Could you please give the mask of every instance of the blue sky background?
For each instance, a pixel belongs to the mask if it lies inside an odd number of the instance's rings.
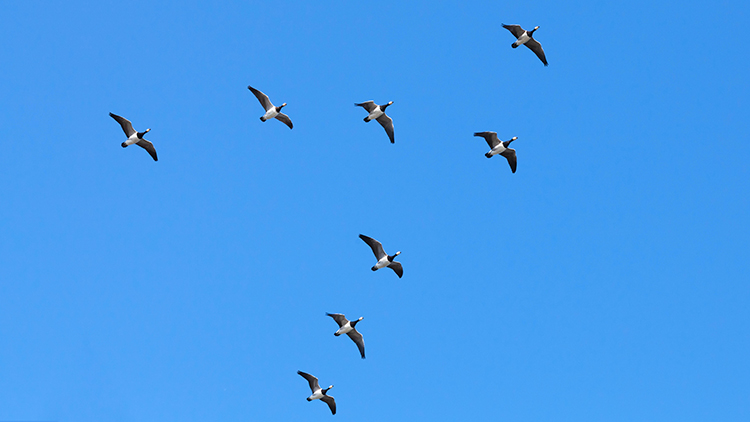
[[[3,148],[0,157],[0,420],[113,421],[383,420],[622,421],[745,421],[750,419],[749,198],[747,2],[635,2],[383,2],[375,7],[355,2],[2,2],[0,89]],[[486,144],[472,133],[496,130],[504,140],[517,135],[518,171],[512,175],[503,157],[485,158]],[[403,279],[388,271],[370,272],[374,259],[359,233],[380,239],[388,252],[402,251]],[[368,359],[361,360],[351,340],[332,336],[337,326],[324,312],[366,317],[358,327],[365,337]],[[547,69],[527,48],[510,49],[513,37],[500,23],[541,26],[535,35],[547,52]],[[155,145],[161,160],[155,164],[142,148],[120,148],[125,137],[109,111],[128,117]],[[396,144],[353,103],[393,101]],[[298,369],[317,375],[338,401],[339,413],[332,417],[323,403],[304,401],[310,392]],[[293,131],[277,121],[259,122],[263,110],[246,85],[250,84],[268,94],[294,121]]]

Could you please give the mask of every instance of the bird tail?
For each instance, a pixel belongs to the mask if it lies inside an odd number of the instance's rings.
[[[490,158],[493,156],[488,152],[484,155],[488,158]]]
[[[376,266],[374,266],[370,269],[373,271],[376,271],[377,270]]]
[[[367,117],[365,117],[364,120],[365,122],[369,122],[370,120],[369,116]]]
[[[267,120],[262,116],[261,115],[260,119],[263,123],[264,122]]]
[[[124,142],[120,145],[124,148],[128,146],[125,142]]]
[[[515,42],[510,46],[515,49],[515,48],[519,47],[518,46]]]

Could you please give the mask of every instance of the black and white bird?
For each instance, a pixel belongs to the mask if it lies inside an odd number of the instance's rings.
[[[376,264],[371,268],[372,272],[385,267],[391,268],[401,279],[403,273],[402,263],[393,260],[402,252],[398,251],[393,255],[387,255],[384,250],[380,242],[367,236],[360,234],[359,237],[370,246],[375,256],[378,260]]]
[[[312,395],[307,398],[307,402],[308,401],[319,399],[324,402],[328,405],[333,415],[337,414],[336,413],[336,404],[334,398],[331,396],[327,395],[327,391],[334,387],[331,385],[325,389],[321,389],[318,382],[318,378],[310,374],[301,371],[297,371],[297,373],[307,380],[312,391]]]
[[[501,155],[507,159],[513,173],[516,172],[517,163],[516,150],[509,148],[510,143],[518,139],[514,137],[507,141],[500,141],[496,132],[478,132],[473,135],[484,137],[491,149],[491,150],[484,155],[488,158],[490,158],[495,155]]]
[[[516,48],[521,45],[525,45],[536,54],[539,59],[543,62],[544,66],[548,65],[543,49],[540,43],[533,38],[533,34],[540,26],[536,26],[532,31],[527,31],[523,29],[518,25],[507,25],[503,24],[502,26],[510,31],[517,39],[512,45],[512,48]]]
[[[370,114],[364,118],[364,122],[369,122],[374,119],[380,123],[385,130],[392,144],[395,143],[394,136],[394,127],[392,119],[384,113],[387,107],[393,104],[393,100],[387,103],[388,104],[378,105],[372,101],[368,101],[363,103],[355,103],[355,106],[361,106]]]
[[[150,154],[154,161],[158,161],[156,150],[151,142],[142,137],[152,129],[148,128],[143,132],[136,132],[133,128],[132,124],[129,120],[110,112],[109,115],[119,123],[128,139],[120,145],[124,148],[130,145],[135,144],[145,149]]]
[[[350,321],[346,319],[344,314],[336,314],[327,313],[325,314],[333,318],[340,328],[333,334],[338,337],[342,334],[347,334],[352,339],[359,349],[362,359],[365,359],[365,347],[363,337],[356,329],[355,325],[363,319],[363,317],[353,321]]]
[[[274,106],[267,95],[260,91],[248,85],[248,88],[257,98],[266,111],[264,115],[260,117],[260,120],[264,122],[269,119],[275,118],[287,125],[291,129],[293,128],[293,124],[288,116],[279,111],[288,104],[284,103],[280,106]]]

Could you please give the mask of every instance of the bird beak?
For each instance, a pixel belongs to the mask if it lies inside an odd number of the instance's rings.
[[[145,130],[147,131],[143,132],[146,133],[150,131],[152,129],[149,128]]]
[[[283,107],[287,105],[287,103],[284,103],[280,106]]]
[[[535,29],[535,30],[540,28],[540,26],[536,26]]]
[[[387,104],[392,105],[393,103],[393,101],[391,101]]]

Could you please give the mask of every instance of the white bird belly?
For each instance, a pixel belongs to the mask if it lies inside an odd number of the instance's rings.
[[[339,335],[348,333],[349,332],[353,329],[349,323],[339,329],[339,330],[335,333]]]
[[[140,140],[137,136],[137,134],[133,134],[132,136],[128,138],[125,142],[126,145],[132,145],[136,143]]]
[[[371,112],[368,116],[369,119],[371,120],[375,120],[384,114],[384,112],[379,108],[381,107],[377,107],[376,109]]]
[[[276,117],[279,113],[274,107],[266,112],[263,117],[264,117],[264,119],[268,120]]]
[[[490,156],[492,156],[500,154],[506,150],[502,143],[500,144],[494,148],[489,152]]]
[[[322,391],[320,390],[319,390],[307,398],[309,399],[307,400],[314,400],[319,399],[323,397]]]
[[[526,43],[526,42],[530,40],[530,37],[526,34],[528,33],[524,33],[521,37],[518,38],[515,44],[518,46],[519,46]]]
[[[384,257],[376,263],[375,268],[378,269],[379,269],[387,267],[390,263],[390,262],[387,257]]]

